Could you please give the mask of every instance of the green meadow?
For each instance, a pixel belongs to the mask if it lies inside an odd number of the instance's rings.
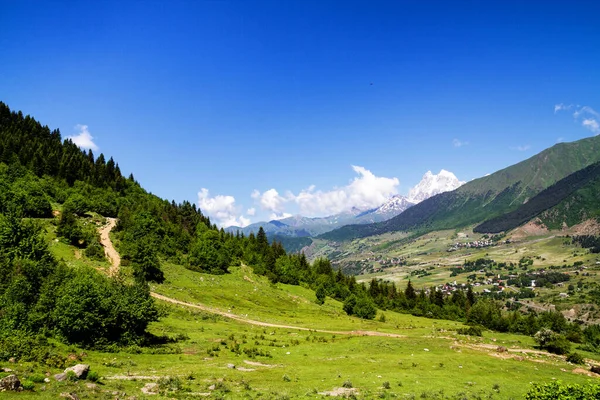
[[[57,398],[75,392],[79,398],[175,398],[270,399],[323,398],[335,395],[361,399],[382,398],[450,398],[463,399],[494,398],[498,399],[521,398],[533,382],[549,382],[556,379],[567,382],[582,383],[593,381],[580,367],[566,362],[562,357],[536,351],[531,337],[485,331],[482,337],[462,336],[455,331],[464,326],[458,322],[422,318],[380,310],[375,320],[367,321],[347,316],[340,303],[329,298],[320,306],[316,304],[314,292],[304,287],[270,283],[266,278],[254,274],[249,266],[231,267],[228,275],[212,275],[190,271],[181,266],[165,263],[163,267],[166,278],[165,284],[151,286],[151,291],[175,300],[204,307],[210,311],[158,300],[163,317],[148,329],[157,339],[157,344],[146,347],[115,348],[105,351],[89,350],[57,344],[62,354],[72,354],[73,364],[84,361],[101,378],[97,381],[37,382],[32,392],[2,393],[5,398]],[[20,377],[37,377],[55,374],[62,370],[49,366],[30,363],[5,363],[2,367],[17,371]],[[89,265],[98,268],[108,268],[76,255],[73,247],[55,241],[52,247],[54,254],[75,266]],[[155,394],[143,394],[142,387],[156,383]],[[121,274],[127,279],[130,267],[122,267]],[[225,317],[219,313],[231,313],[236,319]],[[287,325],[280,328],[257,324]]]

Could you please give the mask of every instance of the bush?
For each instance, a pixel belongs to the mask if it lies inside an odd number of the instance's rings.
[[[534,339],[538,342],[540,348],[548,351],[555,354],[561,355],[570,353],[571,347],[571,343],[562,335],[558,334],[547,328],[543,328],[534,335]]]
[[[93,240],[88,246],[85,250],[85,254],[88,258],[99,261],[104,261],[105,259],[104,249],[100,243],[96,240]]]
[[[482,328],[478,326],[470,326],[467,328],[459,328],[457,331],[458,334],[474,336],[482,336]]]
[[[95,371],[89,371],[87,375],[87,380],[91,381],[92,382],[97,382],[101,379],[100,378],[99,374]]]
[[[22,388],[23,386],[23,390],[27,390],[30,391],[34,389],[35,385],[31,380],[26,380],[22,382],[21,383]]]
[[[581,385],[577,384],[566,384],[560,381],[554,381],[552,382],[543,384],[537,383],[533,383],[531,389],[525,394],[525,400],[543,400],[566,399],[595,399],[600,397],[600,385],[596,384]]]
[[[574,364],[578,364],[580,365],[585,363],[583,356],[580,353],[574,352],[570,353],[569,353],[566,358],[566,361]]]
[[[349,380],[347,380],[341,385],[345,388],[352,388],[353,386],[351,381]]]
[[[30,381],[36,383],[44,383],[46,377],[44,375],[40,374],[33,374],[28,377],[29,382]]]

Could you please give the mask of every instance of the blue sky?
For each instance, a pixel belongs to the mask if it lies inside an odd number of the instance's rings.
[[[406,194],[427,171],[450,170],[461,180],[471,180],[524,159],[560,141],[570,141],[597,134],[600,108],[599,2],[508,1],[498,2],[358,1],[100,1],[0,1],[0,100],[69,136],[93,139],[80,143],[115,159],[125,174],[132,172],[143,187],[163,198],[198,202],[220,224],[253,222],[287,214],[325,215],[358,202],[363,205],[394,193]]]

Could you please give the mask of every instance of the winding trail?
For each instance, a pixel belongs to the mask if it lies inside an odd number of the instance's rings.
[[[109,276],[113,277],[118,275],[121,260],[119,254],[115,249],[110,238],[109,234],[112,229],[116,226],[117,222],[117,218],[106,218],[107,222],[105,225],[99,228],[100,238],[101,243],[104,248],[105,254],[111,262],[111,266],[109,270]]]
[[[230,313],[214,309],[205,305],[199,304],[188,303],[164,296],[155,292],[151,292],[151,296],[162,301],[197,309],[245,323],[257,326],[269,327],[305,331],[344,335],[367,336],[377,336],[401,338],[406,336],[397,334],[374,331],[364,331],[360,330],[356,331],[338,331],[318,329],[289,325],[277,324],[253,320],[249,319]]]
[[[270,323],[248,319],[231,313],[218,310],[202,304],[197,304],[185,302],[165,296],[155,292],[150,292],[151,296],[159,300],[174,304],[197,309],[210,313],[215,314],[244,323],[258,326],[306,331],[344,335],[365,336],[378,336],[400,338],[406,336],[397,334],[373,331],[335,331],[288,325]],[[105,253],[110,260],[112,264],[107,275],[114,277],[118,275],[120,266],[120,257],[113,245],[109,235],[110,231],[116,226],[117,220],[114,218],[107,218],[107,223],[99,229],[101,243],[104,247]]]

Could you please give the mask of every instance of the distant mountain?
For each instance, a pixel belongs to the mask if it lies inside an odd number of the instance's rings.
[[[595,163],[570,175],[542,191],[530,200],[513,211],[504,214],[486,221],[474,228],[474,232],[487,233],[497,233],[513,229],[539,216],[548,227],[557,229],[564,225],[572,226],[588,219],[600,217],[600,202],[598,201],[600,193],[600,163]]]
[[[302,237],[315,236],[327,232],[344,225],[351,223],[356,223],[355,217],[363,212],[364,210],[353,208],[351,210],[326,217],[306,217],[298,215],[278,220],[274,220],[267,222],[258,222],[247,226],[243,228],[232,226],[224,229],[229,232],[240,231],[246,235],[258,232],[259,228],[262,226],[266,234],[270,237],[275,235],[279,236]]]
[[[388,220],[400,214],[421,201],[425,200],[432,196],[446,191],[453,190],[465,183],[459,181],[453,173],[442,169],[437,176],[430,171],[425,174],[420,182],[408,192],[412,199],[399,195],[394,195],[381,205],[375,208],[364,210],[353,208],[351,210],[326,217],[317,217],[311,218],[298,215],[282,219],[255,223],[242,228],[233,226],[224,229],[229,232],[241,231],[246,235],[252,232],[256,233],[261,226],[269,237],[279,236],[300,237],[316,236],[346,225],[355,224],[369,224]]]
[[[384,221],[394,217],[417,203],[408,200],[405,196],[399,195],[393,195],[390,199],[380,206],[366,211],[356,216],[351,223],[365,224],[370,223]]]
[[[452,229],[481,222],[517,209],[540,192],[567,176],[600,160],[600,135],[569,143],[559,143],[528,159],[487,176],[471,181],[452,191],[436,195],[408,209],[392,219],[382,222],[364,225],[349,225],[321,235],[326,239],[339,241],[396,231],[430,231],[440,229]]]
[[[413,188],[409,192],[408,199],[410,202],[415,204],[441,193],[451,191],[456,189],[464,184],[464,181],[459,181],[457,177],[451,172],[442,169],[439,174],[435,175],[430,171],[425,174],[420,182]]]

